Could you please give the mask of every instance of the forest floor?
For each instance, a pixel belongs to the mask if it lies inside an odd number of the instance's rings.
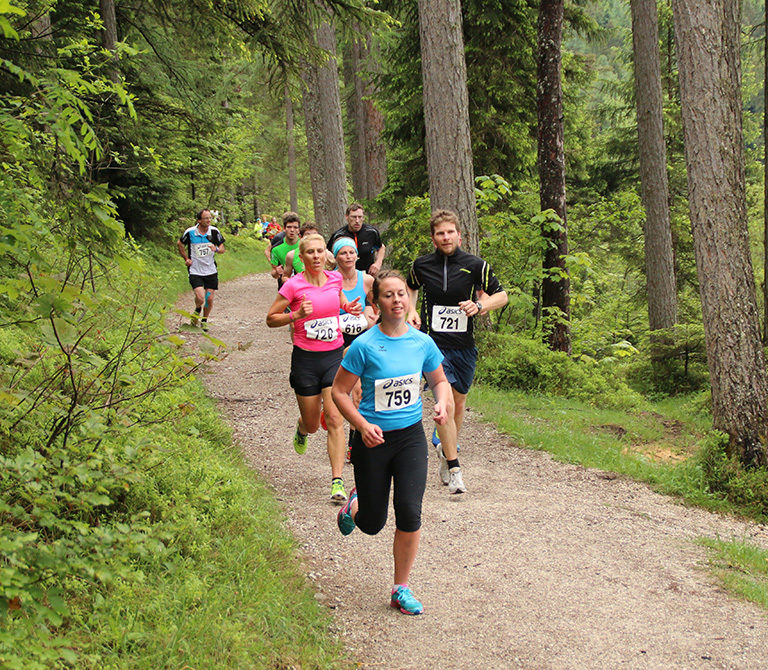
[[[316,590],[318,601],[332,610],[336,630],[361,668],[739,668],[765,668],[768,661],[768,614],[755,605],[735,599],[718,586],[708,567],[706,550],[695,542],[699,537],[739,538],[768,547],[768,528],[684,506],[639,484],[606,472],[555,462],[545,453],[519,448],[470,408],[462,432],[460,456],[469,493],[452,497],[439,481],[434,450],[430,449],[429,476],[424,500],[422,541],[410,585],[425,607],[423,615],[409,618],[388,606],[392,574],[391,546],[394,530],[392,513],[385,529],[374,538],[356,531],[344,539],[336,528],[337,506],[329,502],[330,472],[322,430],[310,438],[308,452],[300,456],[291,448],[298,410],[288,380],[291,347],[287,328],[267,329],[264,317],[275,296],[275,281],[265,273],[224,283],[216,298],[210,334],[230,345],[227,358],[209,364],[201,378],[231,427],[248,463],[273,489],[284,508],[288,526],[301,546],[306,574]],[[344,475],[349,490],[354,480],[350,465]],[[178,305],[189,310],[189,292]],[[190,341],[199,336],[183,332]]]

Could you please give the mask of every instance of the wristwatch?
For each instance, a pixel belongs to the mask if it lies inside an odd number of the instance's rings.
[[[481,313],[483,308],[483,307],[480,301],[476,301],[475,304],[478,310],[478,313]]]

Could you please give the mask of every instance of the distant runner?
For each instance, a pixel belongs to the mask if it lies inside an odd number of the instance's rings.
[[[446,376],[452,388],[454,408],[445,424],[437,426],[433,439],[440,459],[439,473],[442,483],[448,485],[449,493],[456,494],[466,492],[458,457],[458,436],[463,420],[467,395],[473,381],[477,356],[473,332],[475,316],[505,306],[509,299],[489,266],[483,259],[460,250],[461,238],[457,214],[448,210],[436,210],[430,220],[431,239],[435,247],[435,252],[417,258],[412,264],[408,279],[411,303],[408,321],[432,337],[445,357],[443,364]],[[417,291],[423,287],[424,295],[420,317],[416,311]],[[483,292],[481,299],[477,297],[478,290]]]
[[[197,222],[195,226],[188,228],[177,242],[177,248],[188,269],[189,281],[194,293],[195,308],[191,322],[191,326],[198,326],[198,320],[203,331],[208,331],[208,318],[212,309],[215,293],[218,289],[218,278],[215,254],[225,252],[224,238],[217,227],[211,225],[212,217],[211,210],[203,209],[196,215]],[[199,319],[202,310],[202,320]]]
[[[278,280],[278,289],[282,286],[286,279],[285,274],[285,267],[286,257],[289,252],[298,249],[299,244],[300,226],[299,216],[294,212],[286,212],[283,216],[283,225],[284,237],[283,241],[272,247],[270,257],[270,262],[272,266],[272,276]]]

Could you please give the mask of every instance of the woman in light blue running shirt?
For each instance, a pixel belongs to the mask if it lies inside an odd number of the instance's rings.
[[[439,425],[446,421],[452,397],[441,363],[443,357],[432,339],[406,323],[409,306],[408,290],[403,277],[395,271],[384,271],[377,276],[372,287],[372,296],[380,311],[381,322],[358,337],[349,348],[336,375],[332,389],[332,397],[342,414],[357,430],[351,446],[356,486],[336,517],[342,535],[348,535],[356,527],[366,534],[374,535],[384,527],[387,518],[390,487],[394,483],[393,501],[396,523],[394,546],[394,585],[391,592],[390,605],[407,614],[420,614],[424,608],[408,587],[410,572],[416,558],[420,537],[422,500],[426,484],[428,452],[422,421],[421,377],[424,373],[436,397],[433,419]],[[362,384],[362,399],[357,410],[349,395],[359,378]]]

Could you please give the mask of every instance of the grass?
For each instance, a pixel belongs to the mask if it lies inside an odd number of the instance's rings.
[[[726,541],[719,539],[705,538],[698,541],[708,549],[711,569],[723,587],[742,598],[756,603],[765,609],[768,609],[768,552],[740,540]]]
[[[755,509],[728,501],[707,489],[698,456],[711,432],[711,419],[698,412],[692,402],[679,399],[667,399],[630,412],[597,408],[584,403],[557,397],[533,396],[517,391],[504,391],[478,385],[472,389],[471,404],[502,432],[510,436],[518,446],[549,452],[555,460],[613,472],[649,484],[657,491],[678,497],[687,504],[697,505],[710,510],[749,517]],[[725,541],[720,539],[703,538],[698,541],[709,549],[711,570],[722,585],[732,593],[768,609],[768,552],[740,540]]]
[[[94,592],[92,586],[80,585],[80,595],[73,599],[67,634],[78,654],[78,668],[313,668],[344,669],[354,667],[338,638],[332,633],[330,612],[318,604],[303,572],[296,543],[286,531],[283,512],[268,489],[244,463],[230,431],[198,382],[192,380],[167,394],[158,413],[186,407],[179,417],[147,427],[147,441],[152,445],[142,483],[131,489],[131,505],[138,511],[147,510],[164,538],[165,550],[140,562],[138,579],[118,580]],[[268,268],[261,241],[233,238],[219,264],[223,281]],[[150,248],[146,253],[157,276],[166,278],[161,292],[172,304],[179,292],[189,289],[181,260],[165,250]],[[73,584],[70,591],[78,594],[78,586]]]

